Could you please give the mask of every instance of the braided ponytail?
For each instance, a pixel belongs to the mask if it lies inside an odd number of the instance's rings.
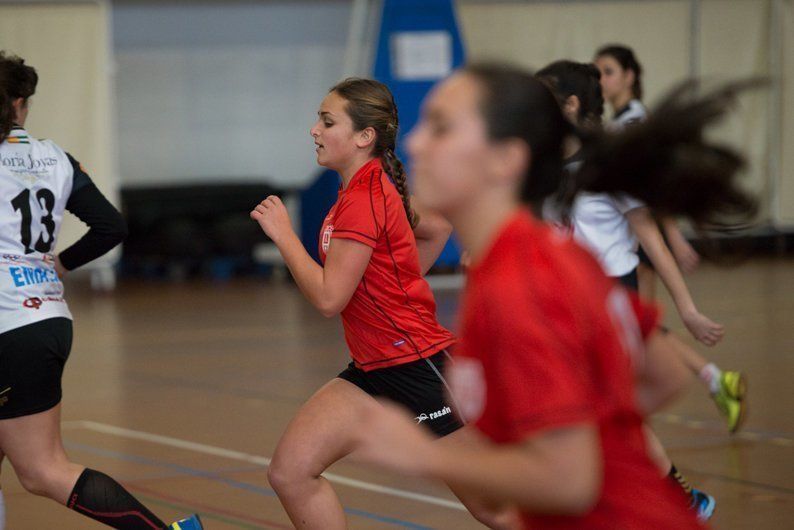
[[[385,170],[389,175],[401,197],[410,224],[412,229],[416,227],[419,220],[419,216],[412,208],[410,202],[410,194],[408,188],[406,177],[402,163],[391,148],[387,148],[384,152],[382,158]]]
[[[400,194],[407,217],[412,228],[417,226],[419,218],[410,206],[410,195],[403,165],[395,153],[396,140],[399,124],[397,108],[392,94],[386,85],[375,80],[359,78],[348,78],[333,87],[330,91],[339,95],[347,101],[347,110],[355,129],[359,131],[371,126],[376,131],[376,140],[373,150],[373,155],[380,158],[385,170]]]

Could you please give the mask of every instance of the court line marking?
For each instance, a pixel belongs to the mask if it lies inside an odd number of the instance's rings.
[[[83,429],[124,438],[140,440],[152,443],[214,456],[266,466],[270,465],[271,459],[267,457],[181,439],[132,429],[124,428],[87,420],[62,422],[62,427],[67,429],[72,428]],[[323,473],[323,477],[330,482],[359,489],[461,511],[468,511],[461,503],[442,498],[381,485],[330,473]]]
[[[208,471],[137,455],[105,449],[86,444],[66,440],[65,445],[68,449],[81,451],[110,458],[152,466],[161,467],[178,470],[184,475],[204,479],[258,495],[276,499],[277,495],[272,489],[254,484],[237,480],[233,478],[224,476],[225,472],[221,471]],[[420,525],[416,523],[355,508],[344,507],[345,513],[408,529],[417,530],[433,530],[429,527]]]

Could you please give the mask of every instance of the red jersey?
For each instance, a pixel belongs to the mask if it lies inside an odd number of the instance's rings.
[[[431,356],[455,342],[454,336],[437,322],[435,301],[430,288],[421,273],[415,237],[406,215],[401,196],[383,170],[379,159],[373,159],[359,169],[346,188],[340,189],[337,201],[325,219],[320,233],[319,252],[321,260],[325,262],[327,251],[333,239],[350,239],[371,247],[373,253],[362,279],[348,304],[341,313],[346,340],[356,366],[366,371],[402,364]]]
[[[583,517],[522,514],[526,529],[677,529],[700,528],[683,495],[660,474],[647,455],[641,417],[635,407],[632,359],[642,354],[643,332],[650,332],[658,315],[653,309],[634,307],[625,290],[607,277],[589,253],[522,210],[507,223],[485,257],[471,271],[464,298],[461,344],[455,351],[456,362],[450,364],[449,380],[464,416],[496,443],[517,443],[547,429],[588,422],[599,427],[604,469],[601,497],[593,511]],[[641,330],[636,312],[644,322]]]

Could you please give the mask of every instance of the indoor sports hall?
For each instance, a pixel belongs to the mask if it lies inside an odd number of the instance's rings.
[[[433,186],[415,180],[414,172],[434,170],[413,160],[448,145],[424,128],[435,103],[463,116],[466,106],[439,89],[465,65],[498,61],[531,73],[564,59],[597,79],[598,134],[629,138],[679,115],[657,104],[689,78],[701,83],[683,90],[693,98],[719,93],[711,103],[728,114],[690,141],[724,146],[747,161],[734,175],[738,191],[754,201],[741,222],[698,223],[685,217],[699,205],[649,213],[659,240],[648,266],[631,262],[643,307],[660,310],[646,347],[657,332],[703,361],[642,420],[668,458],[659,480],[710,528],[729,530],[794,528],[794,0],[0,0],[0,105],[12,110],[6,135],[0,108],[0,312],[0,487],[0,530],[181,528],[213,530],[319,528],[378,529],[484,529],[445,483],[480,484],[472,471],[506,443],[541,454],[550,448],[492,437],[446,468],[429,462],[430,423],[458,414],[451,369],[466,344],[444,338],[421,350],[408,333],[467,336],[466,323],[485,326],[505,312],[523,329],[550,329],[556,311],[535,312],[536,304],[488,312],[467,289],[467,272],[484,276],[483,256],[468,248],[466,234],[480,210],[437,218],[448,231],[425,268],[420,228],[436,219],[432,211],[412,207]],[[396,408],[380,419],[373,373],[411,378],[396,354],[372,368],[370,339],[381,336],[437,379],[438,398],[451,401],[402,414],[416,424],[415,448],[357,452],[359,440],[393,441],[385,416],[399,423]],[[73,322],[73,346],[65,352],[60,402],[7,414],[27,378],[39,377],[9,334],[45,321],[56,298]],[[372,200],[377,235],[361,234],[363,222],[342,228],[350,178],[330,158],[351,137],[356,155],[371,140],[387,191],[367,198],[382,197],[386,226],[393,206],[411,249],[403,264],[390,227],[376,225],[381,206]],[[120,213],[126,228],[115,242],[81,261],[74,257],[100,222],[77,208],[77,192],[94,185]],[[353,87],[336,84],[348,77],[373,78],[386,87],[391,144],[379,152],[380,128],[355,128]],[[49,159],[35,150],[56,144],[67,172],[66,196],[35,193]],[[537,509],[483,486],[472,489],[519,519],[498,528],[548,528],[528,522]],[[22,58],[39,76],[35,94],[17,92],[13,69],[4,67],[10,56]],[[541,82],[560,102],[559,114],[586,102],[556,74]],[[85,492],[88,470],[100,470],[133,500],[113,500],[115,489]],[[71,463],[68,486],[56,486],[55,468],[45,463],[61,445]],[[647,243],[628,211],[619,210],[622,224],[628,219],[631,260]],[[559,523],[561,528],[608,528],[585,523],[596,502]],[[336,521],[324,523],[319,495],[341,503]],[[616,69],[629,80],[625,99],[606,84]],[[711,190],[693,185],[658,193],[685,199]],[[340,304],[328,306],[320,298],[346,284],[349,292]],[[611,126],[636,103],[644,110],[620,130]],[[355,281],[331,282],[332,271],[356,269]],[[203,526],[161,526],[197,513]],[[660,510],[638,494],[632,513]],[[573,451],[563,473],[587,468]],[[528,472],[526,489],[542,495],[543,483]],[[604,487],[632,490],[607,471]],[[489,385],[486,400],[519,383]],[[616,520],[614,528],[668,528]],[[290,481],[304,471],[308,467],[305,494]],[[501,419],[519,406],[511,401],[493,414]],[[430,314],[415,309],[413,299],[429,299]],[[591,403],[581,417],[590,418],[607,405]],[[610,388],[619,378],[601,377],[593,388]],[[528,414],[541,405],[532,398],[519,405]],[[493,356],[501,345],[517,344],[496,333]],[[565,431],[570,422],[551,415],[550,424]],[[30,426],[57,409],[47,428]],[[579,225],[572,220],[571,237],[581,244]],[[735,81],[745,84],[733,91],[715,92]],[[157,516],[150,520],[137,510],[140,503]],[[352,120],[350,137],[336,136]],[[629,64],[615,47],[632,51]],[[497,92],[494,106],[511,98]],[[482,428],[482,418],[462,430]],[[651,138],[664,148],[667,135]],[[480,168],[500,166],[496,157]]]

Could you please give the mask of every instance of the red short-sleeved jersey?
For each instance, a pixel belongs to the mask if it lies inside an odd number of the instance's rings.
[[[636,314],[652,319],[653,309],[633,306],[624,289],[606,277],[591,254],[522,211],[508,222],[485,257],[471,271],[464,298],[461,342],[448,374],[463,415],[497,443],[517,443],[545,429],[586,422],[599,426],[604,464],[604,480],[600,499],[594,510],[584,518],[524,514],[525,527],[535,529],[674,529],[701,528],[686,507],[687,499],[662,477],[647,455],[640,414],[635,410],[632,356],[641,354],[642,336]]]
[[[340,238],[353,240],[373,248],[373,253],[362,279],[350,301],[341,314],[347,343],[356,366],[366,371],[402,364],[432,355],[454,343],[456,338],[437,322],[435,301],[429,286],[421,274],[416,241],[405,212],[401,197],[382,167],[379,159],[373,159],[359,170],[345,189],[340,189],[337,201],[326,217],[320,232],[319,253],[324,264],[327,251],[333,240]]]

